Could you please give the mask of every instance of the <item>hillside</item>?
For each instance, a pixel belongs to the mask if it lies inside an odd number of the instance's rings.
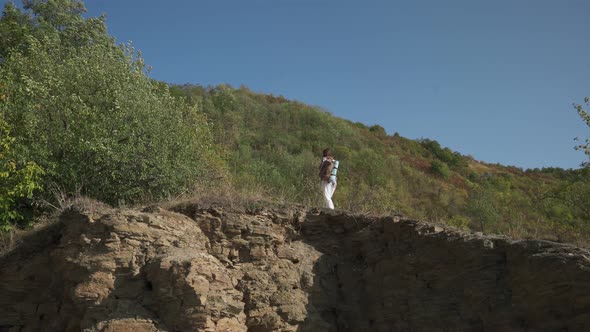
[[[253,92],[246,87],[171,85],[152,79],[141,55],[131,44],[119,45],[108,33],[104,17],[84,17],[85,6],[80,0],[57,1],[25,1],[21,7],[6,2],[0,21],[0,71],[0,238],[10,238],[13,229],[29,227],[40,215],[63,208],[72,197],[86,196],[117,206],[131,206],[186,197],[225,195],[233,197],[254,197],[319,207],[318,168],[320,151],[330,146],[341,163],[338,186],[334,198],[337,208],[361,213],[398,214],[486,233],[498,233],[520,238],[541,238],[587,244],[590,237],[590,178],[588,169],[573,170],[549,169],[525,171],[514,167],[487,164],[443,147],[433,139],[410,140],[397,134],[390,135],[378,124],[369,126],[336,117],[317,107],[271,95]]]
[[[256,209],[238,210],[187,202],[162,208],[154,206],[138,210],[105,208],[97,205],[77,205],[64,212],[55,223],[26,238],[19,247],[0,259],[0,331],[254,331],[431,331],[435,330],[458,331],[583,331],[590,321],[590,251],[571,246],[543,241],[515,241],[505,237],[476,235],[427,223],[396,217],[376,217],[292,206],[263,206]]]
[[[0,332],[9,331],[417,331],[582,331],[590,325],[590,250],[561,242],[590,245],[590,168],[576,170],[548,169],[522,170],[514,167],[488,164],[442,146],[433,139],[414,140],[388,134],[380,124],[369,126],[339,118],[316,106],[231,86],[170,85],[151,78],[149,68],[132,44],[119,44],[107,32],[105,16],[87,18],[82,0],[29,0],[18,6],[6,1],[0,22],[0,325]],[[340,163],[335,211],[320,207],[318,169],[320,151],[330,146]],[[581,116],[590,125],[587,112],[578,109]],[[590,155],[587,144],[578,146]]]
[[[236,188],[248,192],[263,192],[267,197],[314,206],[319,202],[317,168],[322,149],[330,146],[341,163],[338,187],[334,197],[337,207],[347,210],[389,214],[398,213],[488,233],[498,233],[521,237],[542,237],[563,241],[583,241],[589,237],[590,213],[585,207],[590,199],[590,184],[587,170],[563,170],[559,168],[524,170],[515,167],[488,164],[443,147],[432,139],[410,140],[396,134],[388,135],[380,125],[367,126],[336,117],[321,109],[277,96],[255,93],[244,87],[237,89],[224,85],[206,88],[192,85],[174,85],[169,88],[172,94],[187,101],[205,113],[212,124],[215,140],[221,146]]]

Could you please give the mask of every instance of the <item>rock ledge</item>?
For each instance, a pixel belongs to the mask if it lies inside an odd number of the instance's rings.
[[[57,222],[27,238],[25,243],[0,259],[0,331],[341,331],[583,331],[590,327],[590,251],[576,247],[544,241],[514,241],[509,238],[477,235],[398,217],[369,217],[338,212],[298,208],[270,209],[242,212],[185,204],[166,210],[154,207],[142,211],[105,209],[91,212],[73,208],[63,213]]]

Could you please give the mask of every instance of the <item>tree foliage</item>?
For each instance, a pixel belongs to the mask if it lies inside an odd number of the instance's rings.
[[[103,18],[83,19],[84,6],[80,1],[70,0],[40,1],[25,1],[24,14],[10,5],[6,6],[0,29],[11,30],[16,20],[28,19],[30,29],[22,36],[15,32],[14,39],[21,38],[18,42],[12,42],[2,50],[4,57],[0,70],[0,84],[3,88],[3,102],[0,106],[1,115],[11,127],[14,138],[14,152],[21,158],[33,161],[46,172],[42,181],[68,193],[81,192],[92,197],[111,203],[132,203],[140,200],[158,198],[192,189],[198,184],[210,184],[226,176],[223,161],[216,155],[209,126],[204,115],[197,108],[171,96],[167,86],[148,78],[142,56],[130,45],[115,45],[113,39],[106,32]],[[51,199],[46,192],[45,199]]]
[[[590,127],[590,113],[588,113],[588,111],[584,109],[582,105],[578,104],[574,104],[574,106],[579,115],[586,124]],[[582,150],[590,159],[590,138],[586,138],[585,140],[576,146],[576,150]],[[584,102],[586,106],[590,106],[590,99],[589,97],[585,97]],[[590,162],[587,162],[583,164],[587,165],[585,166],[590,166]],[[576,140],[578,140],[577,137]]]
[[[17,206],[19,200],[31,198],[34,192],[40,188],[40,177],[43,173],[42,169],[33,162],[27,162],[23,163],[16,159],[12,146],[14,142],[14,138],[10,136],[10,131],[7,123],[0,118],[0,230],[5,231],[10,229],[14,223],[23,219],[22,214],[18,211]]]
[[[448,179],[450,175],[450,170],[446,163],[436,159],[431,162],[431,166],[430,169],[432,173],[441,177],[444,179]]]

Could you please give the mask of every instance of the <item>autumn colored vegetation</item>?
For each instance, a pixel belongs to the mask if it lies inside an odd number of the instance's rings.
[[[402,214],[486,233],[499,233],[517,237],[531,237],[582,243],[590,238],[590,215],[587,206],[590,201],[589,169],[567,170],[556,168],[522,170],[517,167],[487,164],[453,151],[430,139],[412,140],[404,138],[397,134],[388,135],[380,125],[367,126],[336,117],[321,109],[279,97],[252,92],[247,87],[233,88],[229,86],[204,87],[195,85],[173,85],[170,89],[171,93],[203,111],[212,123],[215,140],[220,146],[232,176],[235,190],[262,192],[268,197],[310,205],[319,205],[317,170],[321,150],[329,145],[340,162],[338,188],[334,197],[337,207],[350,210],[387,214]]]

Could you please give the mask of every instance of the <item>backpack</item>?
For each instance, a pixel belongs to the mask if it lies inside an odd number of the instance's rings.
[[[320,169],[319,175],[320,179],[324,181],[329,182],[330,176],[334,167],[334,160],[331,158],[329,158],[322,162]]]

